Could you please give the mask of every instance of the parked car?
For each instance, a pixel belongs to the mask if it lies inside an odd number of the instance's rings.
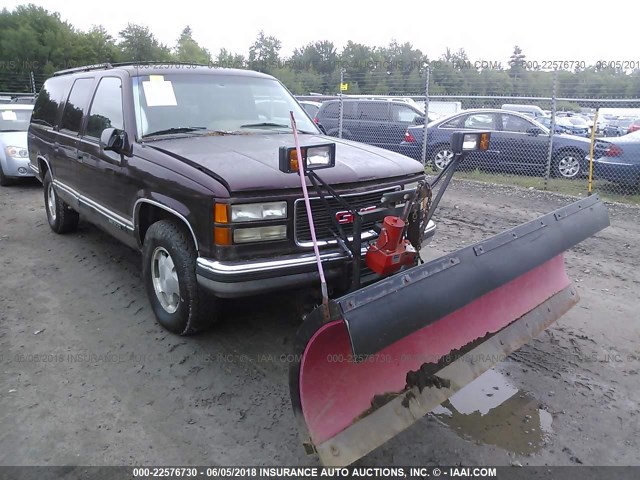
[[[316,148],[321,162],[332,156],[336,166],[318,172],[340,195],[349,194],[351,204],[360,208],[379,207],[384,193],[401,189],[423,177],[423,165],[407,157],[377,148],[325,136],[283,85],[273,77],[252,71],[201,67],[182,69],[127,65],[88,67],[59,72],[45,82],[36,103],[28,135],[30,165],[43,183],[47,220],[56,234],[75,230],[80,214],[126,244],[142,252],[142,280],[157,321],[170,331],[184,335],[199,330],[216,318],[217,297],[241,297],[274,290],[298,288],[317,281],[316,262],[298,175],[282,173],[281,154],[295,145],[288,111],[294,111],[303,147]],[[311,199],[317,234],[327,279],[334,288],[346,288],[349,258],[330,232],[332,221],[320,198]],[[375,238],[372,224],[364,224],[363,240]],[[342,227],[348,234],[352,225],[347,221]]]
[[[299,102],[307,113],[308,113],[311,118],[315,118],[319,109],[322,104],[322,102],[309,101],[303,100],[304,101],[299,101]]]
[[[539,117],[535,120],[550,130],[551,129],[552,117],[550,116],[546,116],[542,117]],[[563,127],[562,122],[558,122],[559,119],[556,119],[555,128],[555,132],[556,134],[567,133],[566,129]]]
[[[548,155],[550,133],[548,129],[531,118],[524,115],[499,109],[479,109],[466,111],[428,124],[428,138],[427,159],[436,171],[443,169],[452,158],[450,143],[452,133],[457,130],[466,129],[491,131],[491,147],[488,151],[471,153],[465,161],[464,168],[479,168],[492,171],[530,173],[540,174],[545,171]],[[570,135],[556,135],[553,142],[551,175],[574,179],[581,174],[581,161],[589,151],[590,142],[586,139]],[[401,151],[413,158],[420,159],[424,128],[420,126],[412,126],[407,129]]]
[[[640,187],[640,130],[639,130],[613,140],[598,140],[594,146],[594,175],[599,179],[608,180],[629,187]],[[589,158],[587,156],[584,161],[584,165],[588,165]]]
[[[640,118],[637,118],[633,120],[633,121],[629,126],[627,132],[627,133],[631,133],[640,130]]]
[[[394,151],[399,151],[399,147],[408,126],[424,123],[424,115],[422,111],[404,102],[397,102],[373,100],[364,100],[344,99],[343,104],[343,115],[342,138],[380,147]],[[317,114],[318,123],[324,128],[328,135],[337,137],[339,133],[339,99],[323,102]]]
[[[18,178],[33,177],[33,172],[28,168],[29,160],[27,146],[27,132],[31,115],[33,109],[32,105],[9,103],[7,104],[0,104],[0,185],[7,186],[11,184]]]
[[[589,137],[591,131],[590,127],[586,121],[582,118],[578,116],[569,116],[565,117],[558,117],[556,120],[556,124],[560,126],[564,131],[563,133],[567,133],[573,135],[584,137]]]
[[[615,137],[625,135],[627,134],[629,128],[634,121],[634,118],[628,117],[620,117],[614,120],[613,120],[606,125],[603,131],[603,135],[606,137]]]

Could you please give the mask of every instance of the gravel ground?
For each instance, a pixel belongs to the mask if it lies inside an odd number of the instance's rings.
[[[209,333],[184,339],[167,333],[155,323],[141,284],[139,254],[125,247],[84,221],[73,235],[57,236],[47,226],[40,184],[26,183],[0,190],[0,465],[257,465],[316,464],[316,460],[303,454],[289,404],[286,357],[300,317],[296,304],[285,295],[224,303],[225,320]],[[581,303],[539,338],[496,367],[491,376],[473,383],[462,399],[486,388],[518,392],[485,414],[463,412],[459,405],[448,405],[446,414],[430,415],[359,462],[364,465],[519,465],[640,465],[639,346],[640,209],[621,205],[610,205],[611,227],[566,253],[566,264],[581,296]],[[570,198],[542,192],[456,181],[445,198],[438,216],[439,230],[428,252],[429,257],[454,250],[570,202]]]

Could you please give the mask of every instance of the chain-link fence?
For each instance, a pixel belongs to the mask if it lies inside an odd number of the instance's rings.
[[[632,133],[640,129],[640,98],[569,98],[560,96],[558,74],[548,73],[551,79],[546,96],[451,95],[431,94],[430,90],[440,90],[429,78],[428,70],[418,75],[377,77],[370,73],[349,75],[342,71],[339,94],[298,96],[310,113],[329,135],[370,144],[407,155],[424,163],[427,172],[434,173],[444,168],[451,159],[450,141],[453,131],[469,129],[492,131],[491,146],[488,151],[470,154],[461,167],[458,177],[494,183],[511,184],[580,195],[596,191],[616,200],[640,203],[640,133]],[[447,82],[449,92],[455,84],[464,87],[464,77],[455,74],[439,82]]]
[[[547,81],[529,87],[537,95],[525,96],[526,85],[518,87],[520,95],[496,95],[500,88],[500,77],[487,81],[481,90],[492,95],[475,95],[470,89],[466,70],[431,75],[428,67],[407,72],[349,71],[344,69],[325,87],[330,94],[298,95],[305,107],[329,135],[377,146],[409,156],[424,163],[428,173],[436,173],[451,160],[450,139],[453,131],[468,129],[490,130],[492,134],[490,151],[471,154],[462,165],[457,177],[494,183],[511,184],[581,195],[596,191],[615,200],[640,204],[640,132],[640,104],[640,98],[601,98],[597,96],[574,98],[562,96],[564,92],[589,91],[589,85],[572,85],[552,72],[545,72]],[[27,101],[44,83],[46,74],[27,71],[0,70],[0,101]],[[510,79],[508,91],[513,92],[516,79]],[[459,95],[441,92],[466,91]],[[630,90],[620,87],[621,96]]]

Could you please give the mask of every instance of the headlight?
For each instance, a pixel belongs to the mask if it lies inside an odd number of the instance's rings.
[[[231,222],[237,222],[254,221],[267,220],[286,219],[287,215],[287,202],[270,202],[268,203],[242,204],[238,205],[231,205]]]
[[[234,230],[233,237],[234,243],[244,243],[280,240],[286,239],[286,225],[276,225],[274,226],[247,228],[239,228]]]
[[[6,155],[16,158],[27,158],[28,156],[28,150],[22,147],[12,146],[6,146],[5,151]]]
[[[324,146],[310,147],[307,150],[307,167],[311,169],[327,167],[331,166],[332,160],[331,152],[332,152],[331,148],[328,144]]]
[[[404,186],[404,190],[412,190],[417,188],[419,183],[420,182],[411,182],[413,183],[405,184]]]

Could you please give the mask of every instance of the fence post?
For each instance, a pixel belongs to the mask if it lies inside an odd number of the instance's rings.
[[[31,88],[34,95],[37,94],[35,83],[35,81],[33,71],[30,71]]]
[[[343,99],[342,86],[344,83],[344,68],[341,68],[340,73],[340,78],[339,101],[339,119],[338,134],[338,138],[342,138],[343,132]]]
[[[427,156],[428,130],[427,126],[429,122],[429,89],[430,69],[428,65],[426,68],[425,93],[425,99],[424,104],[425,118],[423,128],[422,155],[422,163],[425,167],[427,163]]]
[[[555,135],[557,100],[558,69],[555,69],[553,76],[552,99],[551,120],[547,162],[544,180],[544,190],[548,190],[548,183],[550,175],[553,158],[553,139]]]

